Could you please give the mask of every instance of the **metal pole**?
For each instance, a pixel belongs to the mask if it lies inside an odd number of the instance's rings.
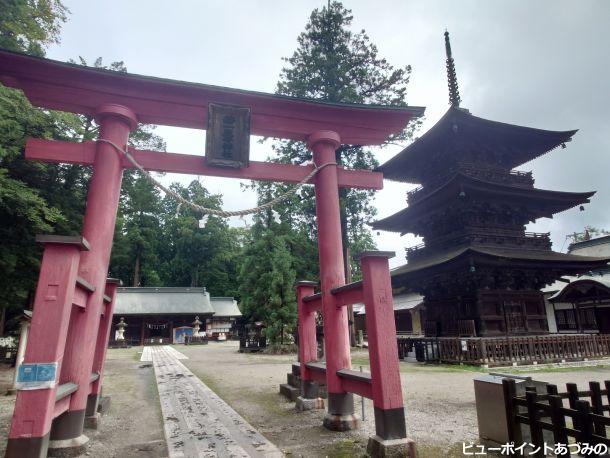
[[[365,397],[361,396],[361,403],[362,417],[362,421],[365,421],[365,407],[364,398]],[[363,366],[359,366],[360,368],[360,372],[363,372]]]

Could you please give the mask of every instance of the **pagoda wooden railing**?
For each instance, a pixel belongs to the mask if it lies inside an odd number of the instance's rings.
[[[400,353],[405,354],[417,345],[434,346],[428,349],[428,353],[435,356],[430,362],[455,363],[496,366],[551,363],[610,357],[610,334],[575,334],[567,335],[514,336],[498,337],[419,337],[397,336]]]
[[[426,243],[422,243],[405,249],[407,258],[412,261],[424,256],[430,252],[455,248],[465,245],[492,246],[495,247],[517,247],[523,249],[534,249],[545,250],[551,248],[550,233],[543,233],[525,232],[519,233],[515,231],[492,228],[479,228],[475,229],[469,228],[467,234],[462,231],[450,233],[434,239]]]
[[[462,162],[450,168],[447,173],[412,190],[407,193],[407,202],[411,204],[421,199],[441,186],[449,180],[455,173],[462,173],[475,178],[501,184],[529,188],[533,187],[534,183],[532,172],[514,171],[515,170],[507,171],[503,169],[482,167],[474,163]]]

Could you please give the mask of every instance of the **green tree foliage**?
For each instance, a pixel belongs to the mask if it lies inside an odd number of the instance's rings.
[[[339,2],[334,1],[327,6],[313,11],[305,28],[298,38],[298,47],[291,57],[283,59],[286,65],[282,70],[277,87],[277,93],[298,97],[319,99],[335,103],[360,103],[405,106],[411,67],[395,68],[379,55],[378,50],[364,30],[357,32],[351,31],[352,13]],[[351,245],[352,250],[374,248],[371,232],[366,225],[377,212],[372,203],[373,191],[350,189],[341,189],[340,194],[341,216],[344,249]],[[363,169],[374,169],[378,164],[371,150],[355,145],[343,145],[336,152],[336,162],[348,168]],[[314,220],[315,210],[312,188],[304,188],[286,208],[292,213],[295,224],[310,226],[309,233],[315,234]],[[302,142],[280,141],[273,146],[277,161],[302,163],[311,160],[311,153]],[[411,137],[418,124],[413,123],[407,128],[390,141],[404,140]]]
[[[580,242],[608,235],[610,235],[610,231],[601,228],[597,228],[589,225],[584,228],[583,232],[570,234],[567,237],[572,239],[573,242]]]
[[[8,308],[18,309],[23,307],[32,291],[39,264],[40,252],[34,241],[35,235],[41,232],[50,232],[56,227],[66,227],[70,225],[70,212],[62,213],[56,204],[48,202],[48,195],[62,197],[61,189],[54,189],[52,185],[56,180],[65,178],[65,169],[52,169],[42,164],[27,164],[22,157],[26,137],[31,136],[46,138],[65,138],[64,129],[75,127],[75,118],[68,116],[56,118],[32,107],[22,93],[0,86],[0,236],[2,240],[0,247],[0,335],[2,334],[5,314]],[[44,1],[0,0],[0,47],[8,50],[33,54],[39,56],[43,55],[45,46],[58,40],[58,32],[66,17],[67,11],[60,1]]]
[[[304,31],[298,37],[298,47],[291,57],[285,58],[276,93],[297,97],[318,99],[335,103],[360,103],[405,106],[411,67],[395,68],[379,55],[378,50],[364,30],[357,32],[351,31],[352,13],[339,2],[333,1],[327,6],[312,12]],[[303,187],[276,208],[281,224],[258,223],[253,227],[251,244],[246,247],[240,279],[240,295],[246,318],[265,321],[271,334],[278,336],[277,326],[288,323],[294,327],[293,315],[272,314],[277,300],[270,278],[265,277],[265,272],[273,272],[273,259],[283,259],[284,253],[274,255],[272,244],[273,238],[281,238],[286,251],[291,258],[290,267],[297,279],[315,280],[318,276],[317,237],[314,191],[312,187]],[[373,191],[342,189],[339,193],[344,251],[350,245],[352,253],[373,248],[374,244],[370,230],[366,225],[376,213],[372,203]],[[336,162],[348,168],[361,169],[373,169],[379,164],[370,150],[357,145],[343,145],[336,152]],[[275,142],[273,160],[284,163],[304,163],[312,159],[311,153],[302,142],[284,140]],[[259,203],[268,202],[272,197],[289,190],[289,185],[258,183],[252,186],[257,190]],[[417,125],[413,124],[390,141],[406,140],[411,137]],[[356,265],[352,265],[356,278],[359,274]]]
[[[0,48],[21,52],[37,56],[44,56],[44,46],[59,42],[59,34],[62,24],[66,21],[69,10],[58,0],[0,0]]]
[[[206,286],[213,296],[233,296],[237,295],[236,282],[244,236],[242,229],[229,227],[225,220],[217,217],[209,217],[204,228],[199,227],[200,215],[189,208],[180,204],[168,195],[159,202],[162,207],[159,224],[159,231],[155,251],[157,259],[150,265],[155,266],[161,284],[169,286],[188,286],[197,287]],[[186,187],[174,182],[171,186],[172,190],[194,203],[210,208],[220,209],[222,202],[221,196],[212,194],[195,179]],[[142,286],[149,285],[149,282],[141,282]]]
[[[0,246],[0,306],[2,316],[7,307],[18,311],[30,302],[35,285],[41,252],[34,239],[37,233],[77,234],[81,232],[90,169],[79,165],[47,164],[23,160],[23,151],[28,137],[80,142],[95,139],[99,128],[91,117],[39,109],[32,106],[24,95],[19,91],[0,86],[0,232],[3,242]],[[0,47],[43,57],[45,46],[58,41],[61,24],[66,20],[67,9],[58,0],[42,1],[0,0]],[[145,227],[150,215],[144,207],[148,203],[140,190],[142,182],[131,172],[126,172],[122,202],[127,214],[119,213],[119,222],[125,222],[127,246],[133,253],[142,252],[148,243]],[[132,134],[130,143],[141,148],[164,150],[164,142],[145,125]],[[123,62],[114,62],[106,67],[99,57],[93,65],[97,68],[126,71]],[[80,58],[80,64],[86,65],[85,59]]]
[[[296,324],[296,299],[294,285],[296,276],[293,264],[295,259],[289,248],[293,240],[290,234],[283,233],[282,223],[275,222],[270,211],[265,214],[257,217],[244,251],[244,260],[238,278],[241,307],[244,318],[249,321],[263,321],[266,325],[265,334],[271,343],[284,342],[285,336],[294,332]]]

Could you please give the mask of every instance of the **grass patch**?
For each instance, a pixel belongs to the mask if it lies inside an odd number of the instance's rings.
[[[293,409],[286,410],[282,405],[280,395],[274,392],[264,393],[251,391],[246,389],[236,390],[228,390],[218,381],[215,378],[204,375],[198,372],[193,373],[218,396],[234,409],[249,423],[253,425],[257,422],[231,402],[235,399],[251,396],[253,400],[256,399],[256,404],[271,416],[287,416],[293,414]]]
[[[417,454],[418,458],[436,458],[440,457],[449,458],[464,458],[463,449],[463,444],[460,442],[450,445],[446,446],[442,446],[419,443],[416,443]]]
[[[348,439],[343,439],[332,444],[327,448],[326,453],[329,458],[344,458],[363,457],[367,457],[366,449],[361,442]]]
[[[517,367],[505,367],[489,368],[490,372],[513,374],[525,374],[550,373],[573,372],[587,371],[600,372],[606,372],[610,369],[610,365],[603,364],[605,365],[578,366],[574,367],[547,367],[537,368],[537,366],[533,365]]]

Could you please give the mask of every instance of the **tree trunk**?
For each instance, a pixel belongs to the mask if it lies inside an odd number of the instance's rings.
[[[6,318],[6,307],[2,307],[1,309],[0,307],[0,337],[4,335],[5,322]]]
[[[191,281],[191,287],[197,287],[199,282],[199,266],[196,266],[193,273],[192,272]]]
[[[140,274],[141,268],[140,261],[140,257],[139,253],[136,257],[134,268],[133,287],[137,287],[140,286]]]

